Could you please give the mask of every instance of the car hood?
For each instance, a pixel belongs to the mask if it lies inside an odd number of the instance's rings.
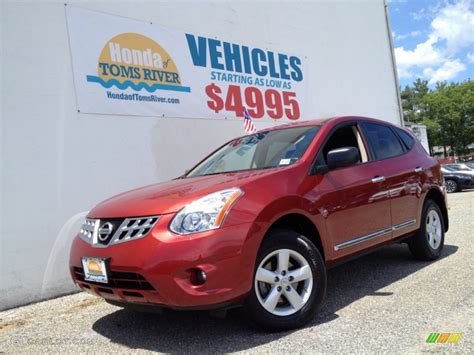
[[[250,181],[267,176],[272,173],[275,169],[269,169],[265,170],[258,170],[234,173],[229,173],[189,178],[177,179],[140,188],[117,195],[100,203],[89,212],[88,216],[91,218],[112,218],[138,216],[146,216],[164,214],[177,212],[187,204],[203,196],[223,189],[235,187],[241,187]]]

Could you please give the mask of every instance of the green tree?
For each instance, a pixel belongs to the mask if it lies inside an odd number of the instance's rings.
[[[424,97],[429,93],[428,81],[426,80],[417,79],[413,84],[413,86],[406,86],[401,92],[402,108],[404,113],[404,117],[407,122],[416,123],[421,123],[423,116],[424,111],[423,102]]]
[[[425,88],[418,86],[414,82],[414,90],[418,90],[419,94],[419,100],[416,105],[416,113],[409,113],[419,121],[427,126],[429,143],[431,147],[435,145],[443,146],[446,154],[449,146],[449,154],[460,156],[468,152],[468,145],[474,142],[474,82],[470,80],[461,83],[437,83],[434,89],[425,93]]]

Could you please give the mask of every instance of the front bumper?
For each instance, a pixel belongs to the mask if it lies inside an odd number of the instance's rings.
[[[82,290],[110,300],[144,304],[152,304],[176,308],[191,308],[210,307],[236,301],[246,296],[251,288],[256,249],[247,239],[251,224],[242,224],[185,236],[178,236],[167,230],[173,214],[162,216],[152,231],[144,238],[110,246],[106,248],[96,248],[76,236],[73,242],[70,257],[70,270],[74,281]],[[85,281],[81,275],[82,265],[81,258],[86,257],[108,258],[109,284],[103,284]],[[203,285],[194,285],[191,280],[196,268],[206,271],[207,279]]]

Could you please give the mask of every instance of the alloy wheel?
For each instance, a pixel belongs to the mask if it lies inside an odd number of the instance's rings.
[[[452,193],[456,191],[457,189],[457,183],[455,181],[451,180],[447,180],[445,183],[446,189],[447,192]]]
[[[265,256],[256,270],[255,281],[255,290],[258,300],[265,310],[274,315],[279,316],[288,316],[297,312],[307,303],[312,291],[313,285],[313,274],[310,266],[307,260],[299,253],[290,249],[278,249]]]
[[[432,210],[427,214],[426,221],[426,232],[429,244],[433,249],[437,249],[441,243],[442,235],[442,226],[440,218],[436,210]]]

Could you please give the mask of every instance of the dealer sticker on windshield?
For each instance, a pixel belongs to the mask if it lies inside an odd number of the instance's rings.
[[[84,272],[84,277],[85,281],[90,281],[104,283],[108,283],[108,280],[106,266],[106,260],[101,258],[87,257],[82,257],[82,261]]]

